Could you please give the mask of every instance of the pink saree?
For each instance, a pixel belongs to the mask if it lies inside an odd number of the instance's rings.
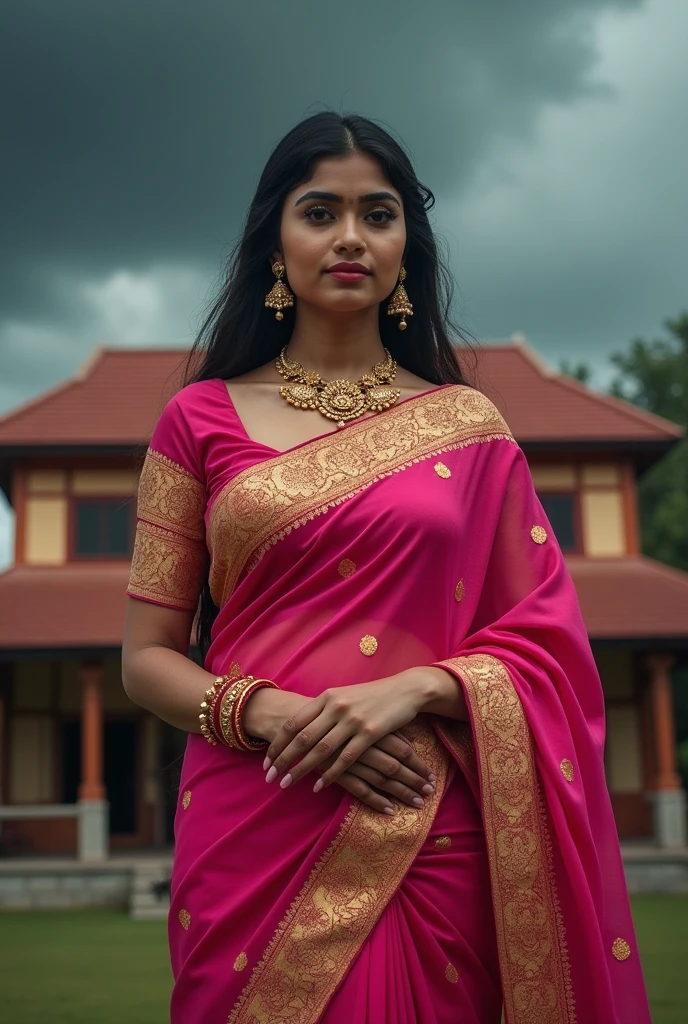
[[[248,439],[221,380],[189,385],[168,404],[156,428],[141,479],[138,528],[129,595],[171,607],[194,610],[207,567],[218,614],[205,667],[219,675],[233,664],[305,695],[390,675],[411,666],[439,664],[453,673],[466,694],[470,723],[421,715],[405,732],[438,777],[436,794],[419,809],[397,806],[394,817],[373,812],[335,785],[315,795],[307,782],[285,790],[265,784],[261,756],[211,747],[198,735],[189,736],[178,805],[169,935],[174,979],[172,1024],[499,1024],[502,1012],[508,1024],[646,1024],[650,1021],[603,766],[604,708],[600,685],[572,583],[533,488],[525,459],[493,404],[470,388],[447,385],[282,453]]]

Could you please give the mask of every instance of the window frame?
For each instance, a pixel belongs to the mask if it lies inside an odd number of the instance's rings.
[[[131,561],[136,527],[136,500],[134,495],[113,494],[109,495],[101,494],[94,495],[80,494],[70,496],[68,518],[68,561],[80,563],[89,562],[122,562],[127,563]],[[97,504],[101,505],[112,504],[129,504],[129,534],[130,548],[126,554],[110,554],[102,552],[94,554],[83,554],[78,551],[77,540],[77,529],[78,523],[77,506],[82,503]]]
[[[575,546],[571,548],[564,548],[556,535],[554,525],[550,522],[555,537],[564,555],[584,555],[583,541],[582,514],[579,489],[560,489],[551,487],[543,490],[536,490],[538,499],[544,507],[544,498],[557,498],[566,497],[572,499],[573,527]]]

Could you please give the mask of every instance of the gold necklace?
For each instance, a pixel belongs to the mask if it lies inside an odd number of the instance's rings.
[[[398,365],[386,348],[385,360],[374,365],[370,372],[364,374],[355,382],[345,379],[326,381],[316,372],[306,371],[300,363],[286,357],[286,345],[275,362],[276,369],[285,380],[291,382],[288,386],[280,386],[280,395],[291,405],[297,408],[318,410],[325,417],[336,422],[339,427],[369,411],[381,411],[394,405],[400,397],[400,389],[389,386],[395,379]]]

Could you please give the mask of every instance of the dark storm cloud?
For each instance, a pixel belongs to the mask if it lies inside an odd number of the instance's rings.
[[[0,233],[0,412],[71,374],[98,344],[188,344],[271,147],[298,119],[323,107],[361,112],[389,123],[409,146],[421,178],[438,194],[435,224],[450,245],[452,266],[461,287],[458,317],[480,337],[504,337],[520,329],[554,365],[561,357],[588,359],[602,374],[609,353],[637,334],[651,335],[688,303],[685,285],[688,245],[684,213],[688,155],[686,36],[687,0],[352,0],[345,4],[290,0],[4,0],[0,28],[0,132],[3,212]],[[9,558],[9,513],[0,505],[0,568]]]
[[[233,3],[228,0],[120,0],[110,3],[81,0],[14,0],[6,9],[0,91],[5,98],[4,195],[9,201],[3,217],[0,299],[4,316],[69,316],[49,283],[53,269],[95,275],[120,265],[138,268],[159,260],[212,264],[236,231],[259,170],[273,143],[298,119],[322,104],[378,116],[398,128],[413,150],[421,176],[436,190],[458,194],[498,135],[527,136],[543,102],[567,102],[589,89],[595,55],[590,28],[592,17],[608,9],[641,7],[641,0],[435,0],[426,4],[404,0],[353,0],[342,6],[310,1]]]

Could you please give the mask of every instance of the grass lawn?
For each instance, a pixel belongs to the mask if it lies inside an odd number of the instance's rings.
[[[166,941],[165,922],[133,921],[124,913],[79,911],[71,912],[0,913],[0,1019],[12,1024],[167,1024],[171,978]]]
[[[125,914],[99,912],[0,914],[0,1018],[16,1024],[167,1024],[170,978],[164,924],[160,922],[132,922]],[[688,897],[638,897],[632,902],[655,1024],[685,1024],[688,1020]]]
[[[638,896],[633,898],[632,904],[638,940],[652,1013],[653,1024],[686,1024],[688,1017],[688,896]]]

